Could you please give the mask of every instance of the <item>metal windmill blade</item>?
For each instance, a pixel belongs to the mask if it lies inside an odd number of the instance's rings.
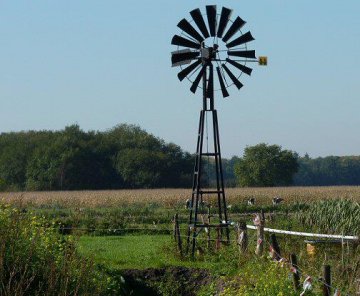
[[[181,51],[177,51],[172,53],[171,62],[172,60],[172,66],[176,66],[181,65],[184,63],[188,63],[192,60],[196,58],[200,55],[200,52],[193,52],[189,50],[185,50]]]
[[[228,55],[230,56],[234,56],[247,58],[252,59],[256,59],[255,52],[254,50],[239,50],[235,51],[228,51]]]
[[[222,66],[232,81],[236,86],[239,90],[242,86],[243,88],[243,85],[237,78],[229,69],[226,65],[227,64],[222,64]]]
[[[195,49],[200,49],[201,45],[200,43],[197,43],[183,37],[176,35],[174,35],[172,40],[171,43],[171,44],[180,46],[185,47],[187,47]]]
[[[193,27],[185,18],[178,23],[178,27],[184,32],[195,39],[200,43],[205,39],[193,28]]]
[[[207,17],[208,19],[208,23],[210,31],[210,36],[214,37],[215,35],[216,37],[217,22],[217,18],[216,5],[208,5],[210,6],[206,6]]]
[[[202,62],[201,59],[200,59],[195,62],[178,73],[178,77],[180,81],[181,81],[192,72],[198,67],[199,67]]]
[[[231,14],[232,14],[232,10],[225,7],[223,7],[221,13],[219,25],[217,33],[217,37],[220,38],[224,37],[223,36],[223,34],[230,20]]]
[[[251,34],[250,30],[249,32],[246,33],[235,39],[226,45],[228,49],[229,48],[230,48],[241,45],[245,43],[250,42],[254,40],[255,40]]]
[[[222,39],[225,43],[226,42],[237,32],[244,26],[246,22],[239,17],[237,17],[225,35]]]
[[[201,70],[200,70],[191,86],[190,90],[194,93],[195,93],[200,82],[202,78],[206,68],[205,66],[202,66]]]
[[[244,73],[250,76],[252,72],[252,69],[244,65],[232,60],[228,58],[225,60],[230,64],[237,68]]]
[[[210,36],[206,26],[202,15],[200,9],[197,8],[190,12],[191,15],[196,24],[200,30],[204,37],[204,38],[208,38]]]
[[[224,81],[223,76],[221,72],[220,67],[217,67],[217,72],[220,85],[223,97],[227,97],[229,96],[229,92],[228,94]]]

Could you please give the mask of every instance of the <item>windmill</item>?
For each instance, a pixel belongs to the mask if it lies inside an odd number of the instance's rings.
[[[172,66],[181,68],[178,77],[181,82],[186,78],[192,83],[190,89],[194,94],[198,89],[202,89],[203,105],[200,115],[193,179],[191,202],[187,240],[189,249],[191,237],[192,237],[192,255],[194,256],[197,235],[204,229],[215,227],[226,233],[226,241],[229,242],[229,227],[230,223],[228,219],[221,154],[217,112],[214,107],[214,97],[215,91],[219,90],[224,98],[229,96],[228,88],[233,85],[240,90],[243,86],[239,79],[242,74],[251,75],[252,71],[248,64],[254,62],[263,65],[267,65],[267,57],[256,58],[255,51],[248,49],[248,43],[254,40],[250,31],[243,33],[242,29],[246,22],[238,16],[231,20],[232,10],[223,6],[219,15],[216,5],[207,5],[204,15],[198,7],[190,12],[191,20],[183,19],[177,25],[182,33],[173,36],[171,43],[177,46],[177,50],[172,53],[171,58]],[[215,195],[217,200],[216,224],[207,224],[199,221],[199,210],[204,200],[204,196]],[[216,189],[204,188],[203,179],[203,157],[213,157],[215,165]],[[208,114],[211,114],[212,123],[213,151],[204,151],[204,130],[207,125]]]

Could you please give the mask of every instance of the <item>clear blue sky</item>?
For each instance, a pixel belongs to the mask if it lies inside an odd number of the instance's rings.
[[[77,122],[84,130],[105,130],[121,123],[136,123],[152,134],[176,143],[189,152],[195,151],[196,133],[201,102],[200,94],[194,95],[189,91],[190,83],[176,79],[177,69],[170,67],[170,52],[175,49],[170,44],[171,36],[179,32],[176,26],[179,20],[189,16],[189,11],[215,2],[189,0],[179,1],[160,0],[154,1],[0,1],[0,132],[36,129],[60,129]],[[311,0],[231,1],[216,1],[217,6],[230,7],[247,22],[246,28],[250,30],[256,39],[252,44],[258,55],[266,55],[270,58],[268,68],[256,67],[251,77],[244,77],[242,90],[230,89],[230,98],[216,100],[220,123],[223,156],[241,155],[245,146],[263,142],[280,145],[303,154],[307,151],[312,157],[331,155],[360,155],[360,149],[360,98],[359,94],[360,80],[360,0],[340,1],[336,0],[318,1]]]

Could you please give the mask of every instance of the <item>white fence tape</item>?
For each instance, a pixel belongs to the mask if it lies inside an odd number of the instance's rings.
[[[350,236],[336,235],[322,234],[310,233],[302,232],[290,231],[267,228],[264,228],[264,231],[272,233],[286,234],[291,235],[308,237],[325,238],[329,238],[347,240],[359,240],[359,236]],[[256,230],[257,228],[257,226],[251,225],[247,225],[248,230],[249,229]]]

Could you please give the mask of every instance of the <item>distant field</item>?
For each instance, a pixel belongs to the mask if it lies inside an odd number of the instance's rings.
[[[154,203],[160,203],[166,208],[173,208],[183,204],[185,200],[191,196],[191,189],[141,189],[137,190],[114,190],[92,191],[70,191],[36,192],[20,192],[0,193],[0,200],[4,203],[16,204],[23,206],[45,207],[48,205],[73,208],[74,207],[97,207],[109,207],[133,204]],[[353,200],[360,201],[360,186],[334,186],[330,187],[290,187],[268,188],[232,188],[226,189],[228,204],[238,204],[245,201],[250,197],[255,197],[257,204],[270,204],[273,197],[279,196],[285,199],[285,203],[302,202],[324,199],[344,198]]]

